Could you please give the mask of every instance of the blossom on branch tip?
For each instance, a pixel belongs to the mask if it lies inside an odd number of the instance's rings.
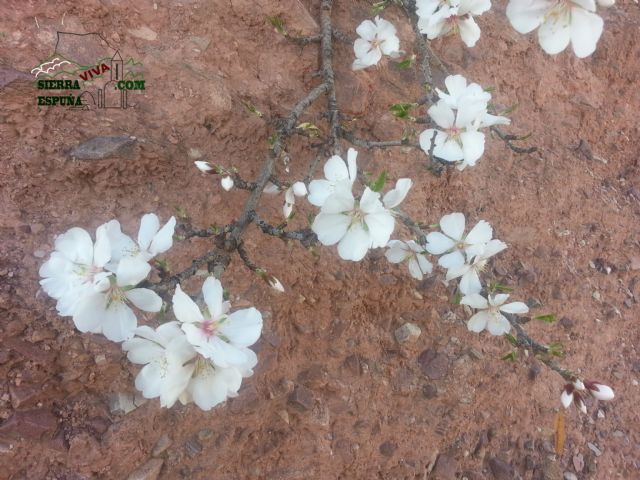
[[[538,28],[538,38],[540,45],[545,52],[552,55],[560,53],[571,43],[573,50],[577,57],[582,58],[589,56],[594,52],[603,29],[603,19],[596,14],[596,0],[510,0],[506,12],[508,18],[512,26],[520,33],[526,34]],[[597,3],[603,6],[614,2],[606,1],[602,2]]]
[[[433,39],[450,34],[459,33],[463,42],[469,47],[474,47],[480,37],[480,29],[473,17],[478,16],[491,8],[491,0],[416,0],[416,13],[418,17],[418,27],[421,33],[426,34],[428,39]]]
[[[55,240],[55,249],[48,260],[39,268],[39,274],[42,278],[40,284],[45,292],[57,301],[56,308],[59,314],[63,316],[74,316],[78,301],[85,295],[94,291],[94,288],[112,274],[103,269],[111,259],[111,247],[105,226],[100,226],[96,232],[95,245],[89,233],[83,229],[75,227],[60,235]]]
[[[446,275],[446,280],[449,281],[456,278],[460,278],[459,290],[466,295],[470,295],[475,293],[479,293],[482,289],[479,274],[483,272],[486,267],[489,258],[507,248],[507,245],[502,241],[494,239],[487,242],[479,253],[475,255],[471,261],[460,266],[449,268]]]
[[[346,189],[350,190],[357,177],[357,167],[356,160],[358,152],[354,148],[349,148],[347,155],[347,163],[338,155],[331,156],[324,165],[324,171],[325,179],[315,180],[311,181],[309,185],[309,190],[308,201],[315,206],[322,207],[327,198],[338,189]]]
[[[215,170],[214,169],[208,162],[204,161],[195,161],[194,163],[195,165],[201,172],[206,173],[210,173]]]
[[[212,277],[208,277],[203,284],[202,289],[204,300],[206,306],[202,310],[177,284],[173,299],[173,310],[177,319],[182,322],[181,326],[186,335],[187,339],[201,355],[212,360],[215,365],[222,368],[243,365],[256,354],[247,348],[255,343],[261,334],[262,326],[262,317],[259,311],[254,308],[242,309],[229,314],[230,306],[229,301],[223,301],[223,290],[220,281]]]
[[[581,412],[586,414],[587,410],[584,398],[586,393],[601,401],[607,401],[612,400],[615,396],[614,392],[609,386],[593,381],[576,379],[571,383],[566,384],[563,388],[560,399],[563,406],[567,409],[574,402]]]
[[[439,224],[442,232],[432,232],[427,235],[426,251],[434,255],[441,255],[437,264],[446,269],[463,266],[465,262],[483,251],[484,247],[492,238],[493,232],[492,228],[486,221],[481,220],[464,236],[465,224],[465,218],[463,213],[451,213],[442,217]]]
[[[413,184],[411,179],[407,178],[401,178],[397,180],[395,188],[386,193],[383,198],[383,202],[384,206],[388,209],[392,209],[398,206],[405,198]]]
[[[72,319],[80,332],[101,333],[111,341],[118,342],[132,338],[137,326],[137,317],[128,304],[132,304],[139,309],[148,312],[159,312],[162,306],[162,300],[154,291],[144,288],[132,288],[146,278],[150,271],[150,265],[130,257],[125,257],[119,261],[114,277],[109,277],[101,281],[92,292],[87,292],[83,297],[79,299]]]
[[[432,273],[433,267],[424,254],[426,250],[416,242],[412,240],[406,242],[398,240],[391,240],[387,245],[387,250],[384,255],[390,263],[400,263],[407,262],[410,274],[417,280],[422,280],[425,275]]]
[[[234,186],[234,181],[232,177],[228,176],[221,178],[221,184],[222,188],[226,191],[230,191]]]
[[[486,329],[493,335],[502,335],[510,331],[511,326],[508,320],[502,313],[517,314],[523,314],[529,311],[527,305],[522,302],[503,303],[509,298],[509,294],[502,294],[490,295],[486,298],[478,293],[474,293],[465,296],[460,300],[460,304],[469,306],[479,311],[472,316],[467,323],[467,327],[471,331],[478,333]]]
[[[395,27],[389,22],[379,17],[375,17],[374,21],[366,20],[359,25],[356,30],[360,38],[356,39],[354,45],[354,51],[356,58],[352,66],[352,70],[360,70],[377,64],[381,59],[383,54],[395,57],[399,54],[399,40],[397,36]]]

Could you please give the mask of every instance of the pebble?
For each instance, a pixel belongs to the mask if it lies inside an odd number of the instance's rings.
[[[136,29],[128,29],[129,33],[135,37],[140,39],[149,41],[153,41],[157,39],[157,33],[148,27],[146,26],[142,26]]]
[[[489,459],[489,466],[492,473],[496,480],[513,480],[515,477],[515,471],[513,467],[506,462],[500,459],[494,457]]]
[[[0,426],[0,433],[32,440],[36,440],[41,438],[45,435],[52,436],[58,426],[57,418],[51,411],[40,409],[35,409],[31,410],[21,411],[16,412]]]
[[[96,136],[72,148],[69,154],[71,158],[76,158],[82,160],[97,160],[115,156],[121,156],[127,154],[129,150],[137,141],[129,136]]]
[[[140,467],[130,474],[127,478],[127,480],[156,480],[158,477],[162,468],[164,460],[156,458],[152,458]]]
[[[596,457],[598,457],[602,455],[602,452],[597,446],[590,442],[588,442],[587,445],[590,450],[594,453]]]
[[[308,410],[312,408],[314,404],[314,399],[313,394],[310,390],[305,387],[301,385],[297,385],[294,390],[289,396],[288,401],[291,405],[300,410]]]
[[[456,476],[457,464],[455,460],[451,455],[445,453],[439,455],[436,462],[433,472],[434,478],[440,480],[455,480]]]
[[[192,458],[199,454],[204,448],[195,435],[191,437],[185,443],[185,449],[188,456]]]
[[[573,456],[572,461],[573,465],[576,472],[581,472],[584,468],[584,458],[582,454],[581,453],[577,453]]]
[[[381,454],[388,457],[392,456],[395,451],[397,448],[397,444],[394,443],[390,441],[386,441],[379,446],[379,450]]]
[[[416,325],[412,323],[406,323],[394,331],[394,335],[398,343],[404,343],[413,341],[417,339],[421,334],[421,329]]]
[[[434,384],[428,384],[423,387],[423,396],[428,399],[430,399],[435,398],[438,394],[438,390],[436,385]]]
[[[572,472],[565,471],[563,475],[564,480],[578,480],[578,479],[577,475]]]
[[[171,445],[172,441],[168,434],[164,433],[158,440],[155,445],[152,451],[152,456],[157,457],[167,450]]]
[[[129,413],[137,408],[134,402],[134,395],[130,393],[119,392],[113,394],[109,396],[109,409],[112,415],[125,415]]]
[[[46,256],[46,252],[43,250],[37,250],[33,252],[34,257],[39,258],[43,258]]]
[[[417,360],[423,374],[433,380],[441,379],[447,374],[449,366],[447,356],[432,349],[427,349],[420,354]]]
[[[474,348],[470,348],[468,352],[469,356],[474,359],[477,360],[482,360],[484,357],[484,355],[478,350]]]

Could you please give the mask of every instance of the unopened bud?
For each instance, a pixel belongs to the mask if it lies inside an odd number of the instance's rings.
[[[212,166],[207,162],[203,161],[195,161],[194,163],[199,170],[205,173],[208,173],[214,170]]]
[[[233,188],[234,184],[234,183],[233,179],[229,176],[227,176],[221,179],[221,185],[224,190],[229,191]]]

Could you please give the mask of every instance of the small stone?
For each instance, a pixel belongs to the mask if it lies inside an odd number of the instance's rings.
[[[158,440],[155,445],[152,451],[152,456],[157,457],[167,450],[171,445],[172,441],[168,434],[164,433]]]
[[[95,356],[94,360],[96,364],[97,365],[101,365],[105,363],[106,363],[107,359],[106,360],[106,355],[102,354],[99,354]]]
[[[129,393],[119,392],[110,395],[109,400],[109,407],[111,414],[116,415],[125,415],[129,413],[137,408],[134,402],[134,395]]]
[[[37,250],[33,252],[34,257],[39,258],[43,258],[46,256],[46,252],[43,250]]]
[[[202,153],[199,149],[193,148],[189,148],[188,151],[188,155],[190,159],[195,160],[201,159],[203,155]]]
[[[133,472],[128,476],[127,480],[156,480],[158,477],[162,468],[164,460],[156,458],[152,458],[140,467]]]
[[[288,399],[288,403],[300,410],[308,410],[312,408],[314,404],[314,399],[313,395],[311,391],[305,387],[301,385],[297,385],[294,390],[290,395]]]
[[[468,352],[469,356],[474,359],[477,360],[482,360],[484,357],[482,353],[478,350],[474,348],[470,348]]]
[[[640,257],[636,256],[635,256],[630,259],[630,269],[636,271],[636,270],[640,270]]]
[[[39,223],[34,223],[36,224],[31,224],[30,227],[31,233],[36,234],[38,234],[42,232],[45,228],[43,224]]]
[[[443,353],[438,353],[432,349],[427,349],[420,354],[417,360],[423,374],[433,380],[441,379],[447,374],[449,366],[448,358]]]
[[[588,442],[587,445],[590,450],[594,453],[596,457],[598,457],[602,455],[602,451],[594,444],[590,442]]]
[[[14,436],[36,441],[46,435],[51,437],[58,427],[57,418],[51,411],[36,409],[34,410],[20,411],[16,412],[7,420],[0,425],[0,433],[10,436]]]
[[[456,480],[457,463],[452,455],[446,453],[439,455],[434,468],[433,473],[433,480]]]
[[[513,480],[515,477],[515,471],[513,467],[506,462],[500,459],[494,457],[489,459],[489,466],[492,473],[496,480]]]
[[[203,446],[195,436],[190,437],[185,443],[185,450],[188,456],[192,458],[199,454],[203,450]]]
[[[564,480],[578,480],[578,479],[577,475],[572,472],[566,471],[563,475]]]
[[[153,41],[157,39],[157,33],[148,27],[146,26],[142,26],[136,29],[129,29],[129,33],[135,37],[140,39],[149,41]]]
[[[234,414],[246,413],[251,411],[260,403],[260,396],[254,384],[249,384],[242,388],[237,397],[233,398],[229,407],[231,412]]]
[[[76,469],[88,469],[91,471],[98,471],[109,463],[109,458],[101,450],[100,443],[90,434],[84,432],[73,436],[69,442],[69,448],[67,458],[67,464]]]
[[[214,432],[210,429],[206,428],[199,431],[197,434],[198,439],[202,441],[205,441],[212,437]]]
[[[398,343],[404,343],[416,340],[421,334],[421,329],[416,325],[412,323],[406,323],[394,331],[394,335]]]
[[[625,436],[624,432],[620,431],[621,430],[617,430],[612,433],[612,435],[613,437],[618,438],[623,438]]]
[[[560,326],[561,326],[566,330],[570,330],[574,325],[574,324],[573,320],[572,320],[567,317],[562,317],[559,322]]]
[[[72,148],[69,154],[71,158],[76,158],[82,160],[97,160],[112,157],[127,156],[130,152],[132,147],[136,144],[136,140],[128,136],[96,136]]]
[[[423,396],[428,399],[430,399],[435,398],[438,394],[438,390],[436,385],[434,384],[428,384],[423,387]]]
[[[605,415],[603,411],[603,410],[599,409],[597,412],[597,418],[603,419],[604,417],[605,419]]]
[[[379,446],[379,450],[382,455],[389,457],[391,457],[397,448],[397,444],[394,443],[390,441],[385,441]]]

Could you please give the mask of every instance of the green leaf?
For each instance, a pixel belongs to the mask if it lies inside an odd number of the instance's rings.
[[[548,349],[548,353],[553,356],[559,357],[561,358],[565,356],[565,353],[563,344],[559,342],[553,342],[547,345]]]
[[[260,118],[263,117],[263,113],[258,110],[253,104],[247,101],[242,100],[241,102],[245,108],[248,112],[253,114]]]
[[[518,342],[516,338],[512,335],[508,333],[507,332],[504,336],[509,343],[515,347],[518,347]]]
[[[460,305],[460,302],[462,298],[462,295],[460,291],[458,290],[457,290],[454,295],[451,301],[452,304],[456,305]]]
[[[488,289],[492,292],[503,292],[508,293],[513,291],[514,289],[513,288],[506,285],[501,284],[497,282],[490,282]]]
[[[387,177],[387,173],[386,171],[382,171],[382,172],[375,181],[370,183],[369,186],[370,189],[375,192],[380,192],[383,188],[386,182]]]
[[[556,322],[556,316],[553,314],[544,314],[546,315],[541,315],[533,317],[534,320],[536,320],[551,324]]]
[[[176,214],[177,215],[179,219],[186,219],[189,217],[185,208],[180,206],[176,206],[175,208]]]
[[[510,361],[515,361],[517,358],[517,350],[513,350],[509,352],[501,357],[501,360]]]
[[[416,60],[416,55],[414,54],[409,57],[401,61],[395,63],[396,68],[403,70],[407,70],[413,66]]]
[[[285,28],[285,23],[283,19],[278,16],[275,16],[271,17],[266,17],[274,28],[276,32],[283,35],[287,35],[287,32]]]
[[[415,103],[397,103],[390,106],[390,110],[392,114],[398,118],[403,119],[410,121],[415,121],[415,117],[410,115],[410,110],[418,105]]]
[[[384,0],[374,3],[372,6],[371,15],[374,16],[380,14],[388,5],[388,0]]]
[[[156,260],[155,263],[156,267],[160,270],[168,273],[170,271],[168,263],[166,259],[159,259],[161,260]]]

